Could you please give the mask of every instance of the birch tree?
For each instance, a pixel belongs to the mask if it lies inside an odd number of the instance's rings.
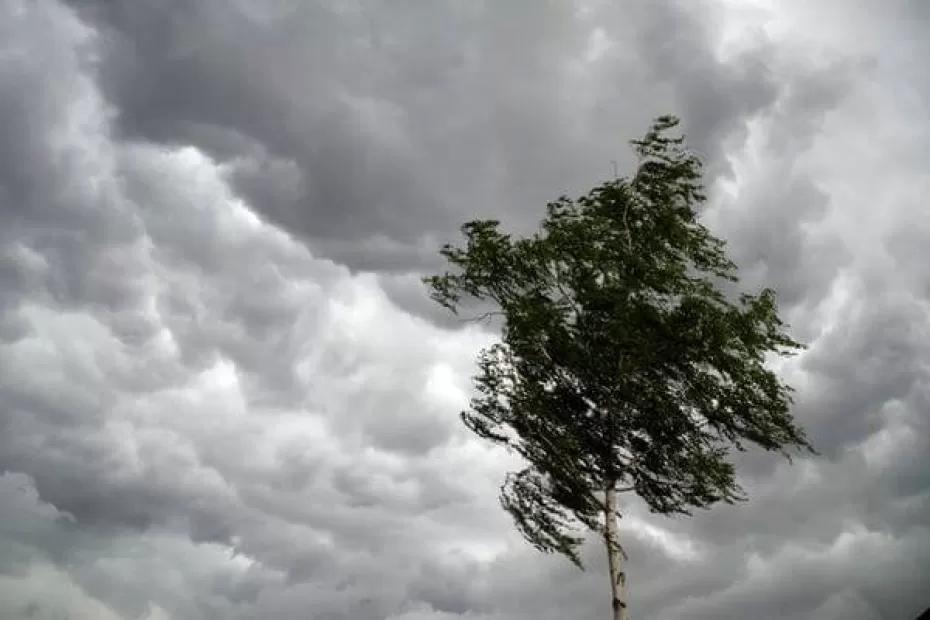
[[[701,162],[674,132],[677,118],[659,117],[641,140],[632,141],[639,163],[631,177],[607,181],[576,201],[565,197],[548,204],[539,232],[519,239],[505,233],[497,220],[474,220],[463,225],[464,245],[442,248],[451,270],[425,279],[433,299],[457,314],[467,297],[490,303],[502,320],[501,341],[480,353],[475,381],[476,394],[461,419],[477,435],[507,447],[524,457],[526,468],[508,475],[499,496],[521,534],[540,551],[560,553],[581,568],[578,550],[587,530],[602,539],[608,560],[613,619],[627,620],[626,557],[617,531],[623,493],[636,493],[653,512],[671,515],[745,499],[729,456],[751,444],[788,456],[792,449],[811,448],[790,414],[791,390],[766,364],[772,356],[790,355],[802,347],[786,333],[771,289],[734,296],[737,268],[726,255],[724,243],[700,223],[698,209],[705,199],[701,183]]]

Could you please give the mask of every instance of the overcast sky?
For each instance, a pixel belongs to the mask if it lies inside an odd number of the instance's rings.
[[[512,458],[472,438],[457,419],[469,396],[475,354],[496,338],[492,328],[450,320],[431,306],[418,277],[441,266],[435,250],[467,219],[496,216],[514,230],[530,230],[548,199],[580,193],[630,166],[628,143],[662,113],[678,113],[692,144],[706,158],[710,196],[703,220],[727,241],[747,289],[774,286],[792,333],[810,348],[778,369],[797,390],[796,415],[821,454],[787,463],[755,452],[740,456],[739,472],[752,501],[675,520],[654,515],[627,499],[620,529],[628,551],[633,619],[911,619],[930,604],[930,211],[930,11],[924,1],[508,1],[412,2],[0,0],[0,617],[45,619],[596,620],[610,615],[606,563],[597,540],[584,550],[587,572],[525,545],[497,503],[497,489]]]

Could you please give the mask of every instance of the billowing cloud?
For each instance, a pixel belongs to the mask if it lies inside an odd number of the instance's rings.
[[[172,144],[194,144],[228,163],[232,183],[261,213],[311,242],[316,250],[352,266],[389,271],[434,263],[436,237],[446,237],[464,213],[507,215],[516,224],[529,225],[538,218],[538,204],[561,192],[577,193],[611,174],[613,160],[627,160],[626,140],[638,134],[657,110],[682,110],[696,142],[718,168],[724,165],[723,141],[744,131],[746,118],[775,104],[780,88],[768,69],[771,53],[764,45],[721,60],[713,49],[717,6],[637,2],[626,8],[607,4],[524,3],[491,8],[468,3],[408,6],[403,10],[379,11],[360,3],[286,4],[257,10],[224,2],[184,3],[141,2],[130,5],[76,3],[101,32],[101,86],[120,112],[116,123],[121,135]]]
[[[580,192],[630,163],[624,141],[639,134],[654,114],[677,111],[709,167],[708,224],[725,237],[749,288],[774,285],[794,331],[810,348],[778,369],[797,389],[797,414],[821,454],[798,456],[793,465],[753,452],[737,455],[750,502],[678,519],[657,518],[630,497],[622,522],[636,618],[911,618],[928,605],[923,576],[930,570],[930,304],[923,249],[930,235],[925,208],[930,131],[923,118],[930,95],[918,67],[928,51],[925,12],[903,5],[878,11],[865,3],[559,3],[454,3],[380,7],[364,3],[78,2],[11,1],[0,7],[0,552],[0,616],[20,618],[277,619],[508,620],[606,616],[605,563],[596,539],[584,549],[587,573],[526,547],[495,502],[496,488],[513,459],[469,437],[454,415],[467,404],[474,353],[494,339],[494,326],[446,317],[429,304],[418,278],[439,265],[435,249],[466,219],[494,215],[518,231],[532,227],[546,199]]]

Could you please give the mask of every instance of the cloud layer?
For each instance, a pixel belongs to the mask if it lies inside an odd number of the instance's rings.
[[[907,4],[881,8],[864,3],[606,3],[451,3],[380,7],[363,3],[11,2],[0,5],[0,583],[0,617],[27,618],[508,620],[606,617],[605,560],[592,540],[584,574],[558,558],[537,555],[518,538],[496,503],[496,488],[512,460],[469,437],[454,415],[468,400],[474,353],[494,339],[493,328],[442,317],[425,299],[418,276],[437,267],[436,248],[466,219],[493,215],[517,231],[531,228],[548,198],[582,192],[630,162],[625,145],[658,113],[677,112],[707,163],[712,198],[704,218],[727,241],[748,286],[774,285],[793,330],[810,348],[779,369],[797,389],[797,415],[821,454],[786,463],[752,452],[738,456],[750,502],[678,520],[657,518],[631,499],[620,527],[629,553],[632,601],[637,618],[908,618],[926,608],[930,550],[930,286],[922,255],[930,234],[927,210],[930,92],[919,68],[929,49],[926,14]]]

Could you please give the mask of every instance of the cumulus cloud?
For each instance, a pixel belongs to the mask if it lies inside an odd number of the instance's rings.
[[[428,303],[418,278],[438,265],[435,249],[466,219],[494,215],[518,231],[533,226],[546,199],[582,191],[630,163],[624,144],[657,113],[678,112],[708,165],[708,224],[725,237],[749,288],[772,284],[806,352],[778,369],[797,389],[797,414],[821,454],[786,463],[752,452],[738,456],[750,502],[679,519],[657,518],[631,498],[622,521],[636,618],[913,617],[928,604],[921,577],[930,569],[929,284],[922,260],[930,226],[923,207],[930,131],[920,120],[930,97],[918,67],[927,50],[926,14],[905,5],[879,12],[866,3],[628,3],[427,4],[386,10],[354,3],[7,2],[0,13],[0,473],[0,616],[30,618],[336,618],[400,620],[598,618],[607,613],[605,563],[596,540],[584,549],[587,573],[526,547],[495,503],[496,488],[513,459],[470,438],[454,415],[468,402],[474,353],[494,339],[494,326],[450,319]]]

